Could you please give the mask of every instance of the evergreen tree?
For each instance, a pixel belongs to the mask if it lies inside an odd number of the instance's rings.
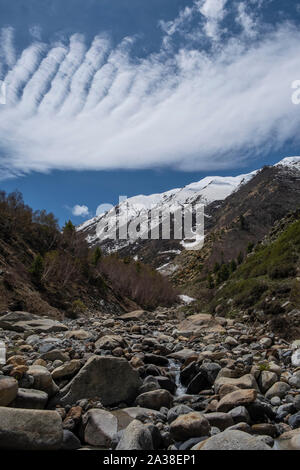
[[[39,253],[35,258],[31,266],[29,271],[32,275],[35,281],[40,283],[41,282],[44,270],[44,261],[41,255]]]
[[[208,288],[211,289],[213,289],[215,286],[213,278],[214,277],[210,274],[209,273],[207,280],[208,284]]]
[[[239,252],[237,260],[238,264],[241,264],[243,261],[244,257],[242,252]]]
[[[94,251],[93,256],[93,260],[92,262],[94,266],[97,266],[102,256],[102,251],[100,247],[96,247],[96,249]]]
[[[233,259],[230,263],[230,264],[229,268],[231,273],[233,273],[235,270],[236,272],[237,266],[235,259],[234,261]]]

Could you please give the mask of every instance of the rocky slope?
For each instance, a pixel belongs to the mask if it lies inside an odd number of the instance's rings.
[[[205,314],[196,314],[185,317],[180,309],[160,309],[155,312],[135,311],[119,317],[103,314],[90,320],[83,318],[59,322],[22,312],[7,313],[0,316],[0,338],[7,350],[7,363],[0,366],[0,449],[35,449],[46,450],[88,448],[125,450],[158,449],[183,450],[240,449],[251,450],[300,449],[300,340],[289,343],[273,333],[269,324],[241,322]]]
[[[214,255],[211,261],[220,256],[221,252],[225,250],[225,255],[233,256],[243,249],[248,242],[253,240],[257,241],[265,235],[276,221],[285,215],[288,210],[295,209],[300,202],[300,157],[290,157],[282,160],[273,167],[266,167],[261,170],[235,177],[208,177],[182,188],[169,191],[165,193],[146,196],[135,196],[121,203],[112,210],[85,222],[77,228],[91,246],[100,245],[105,252],[111,252],[118,251],[122,257],[133,256],[160,269],[168,274],[174,270],[177,262],[171,263],[182,252],[184,257],[197,254],[184,251],[188,243],[175,239],[163,240],[160,234],[160,240],[142,240],[142,230],[140,239],[132,243],[127,240],[110,240],[110,233],[106,231],[106,227],[117,213],[121,226],[137,223],[138,217],[148,219],[148,211],[152,207],[161,212],[163,218],[167,214],[186,204],[202,203],[205,207],[205,225],[206,241],[210,241],[208,237],[212,229],[221,243],[214,243],[212,251]],[[238,233],[238,220],[241,215],[247,217],[248,229]],[[220,236],[226,231],[225,238]],[[148,236],[148,229],[143,230]],[[102,227],[99,231],[99,223]]]

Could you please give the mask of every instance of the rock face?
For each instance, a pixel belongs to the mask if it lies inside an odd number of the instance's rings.
[[[210,429],[210,425],[207,419],[203,417],[200,413],[196,412],[186,414],[182,415],[177,418],[171,423],[170,428],[171,436],[177,441],[183,441],[188,439],[192,437],[197,437],[208,436]]]
[[[10,404],[15,398],[17,395],[18,387],[18,383],[14,378],[8,377],[0,376],[0,406],[6,406]]]
[[[61,448],[63,437],[62,421],[60,415],[55,411],[26,410],[22,409],[4,408],[0,407],[0,448],[9,450],[56,450]]]
[[[272,450],[269,446],[263,442],[259,438],[251,436],[250,434],[241,431],[235,430],[226,430],[193,447],[192,450]]]
[[[137,371],[132,368],[126,359],[107,356],[100,357],[96,356],[92,356],[71,382],[62,389],[59,395],[59,401],[64,405],[71,405],[84,398],[99,398],[104,406],[108,406],[122,402],[130,403],[134,401],[138,393],[138,389],[143,384]]]
[[[118,430],[118,421],[116,417],[111,413],[104,410],[96,409],[91,409],[85,414],[83,418],[83,422],[85,427],[84,432],[84,441],[88,444],[92,446],[96,446],[108,448],[111,446],[112,439]]]

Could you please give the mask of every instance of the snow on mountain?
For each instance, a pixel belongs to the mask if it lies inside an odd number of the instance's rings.
[[[245,184],[253,178],[259,170],[233,177],[213,176],[206,177],[197,182],[192,183],[182,188],[177,188],[158,194],[134,196],[123,201],[114,208],[107,212],[91,219],[78,226],[77,230],[83,232],[90,245],[95,245],[107,241],[111,239],[111,232],[104,227],[111,222],[115,216],[117,209],[119,226],[126,226],[131,223],[144,216],[146,219],[149,209],[161,210],[162,214],[174,211],[185,204],[193,204],[197,202],[206,206],[215,201],[221,201],[227,198],[229,195],[238,190],[241,185]],[[300,157],[287,157],[280,161],[275,166],[285,167],[300,170]],[[126,240],[115,240],[106,247],[106,251],[116,251],[129,245],[130,241]]]
[[[300,171],[300,156],[296,156],[292,157],[287,157],[282,160],[275,165],[276,166],[281,166],[290,168],[295,169]]]

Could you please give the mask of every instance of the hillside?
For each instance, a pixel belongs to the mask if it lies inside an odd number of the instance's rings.
[[[211,311],[233,317],[247,313],[252,320],[272,320],[274,328],[279,327],[286,336],[292,335],[296,337],[300,332],[300,322],[296,315],[292,331],[287,327],[293,316],[293,310],[299,313],[300,302],[300,209],[290,214],[278,222],[267,237],[263,241],[252,248],[242,263],[233,269],[231,264],[218,265],[210,275],[211,288],[214,292],[214,297],[209,306]],[[289,317],[284,315],[291,311]],[[227,277],[226,282],[221,281]],[[284,318],[284,322],[279,320]]]
[[[0,311],[28,311],[35,314],[59,317],[66,315],[71,316],[93,312],[119,313],[140,308],[155,308],[158,302],[166,305],[171,304],[176,300],[176,294],[166,279],[141,263],[127,262],[116,257],[102,256],[101,250],[91,249],[83,238],[77,233],[73,224],[68,221],[61,231],[53,214],[42,211],[33,212],[31,208],[25,205],[21,194],[17,192],[6,195],[1,191],[0,198]]]
[[[288,212],[296,210],[300,207],[300,167],[298,158],[296,166],[290,166],[289,161],[273,167],[265,167],[248,182],[227,198],[215,211],[206,228],[206,235],[204,247],[199,251],[184,251],[173,260],[174,269],[173,280],[176,285],[187,287],[193,295],[199,296],[199,289],[206,286],[207,275],[213,270],[216,263],[222,264],[243,259],[247,253],[248,247],[261,241],[270,231],[276,222],[282,219]]]

